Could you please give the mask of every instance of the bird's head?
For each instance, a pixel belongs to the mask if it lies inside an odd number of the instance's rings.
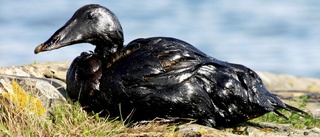
[[[116,52],[117,48],[122,47],[123,45],[123,32],[120,23],[115,15],[108,9],[102,6],[95,4],[89,4],[91,5],[86,5],[77,10],[68,22],[54,33],[47,41],[41,44],[35,48],[34,53],[36,54],[40,52],[54,50],[66,46],[78,43],[90,43],[96,46],[96,48],[110,50],[106,52]]]

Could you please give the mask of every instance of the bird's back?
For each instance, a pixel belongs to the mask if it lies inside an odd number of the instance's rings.
[[[123,50],[122,58],[118,59],[107,69],[104,72],[102,80],[102,89],[104,96],[110,102],[115,102],[113,109],[119,108],[115,104],[121,104],[122,114],[132,114],[132,119],[139,120],[152,119],[156,117],[185,117],[198,119],[198,123],[211,126],[225,126],[237,124],[259,116],[285,106],[282,102],[268,92],[258,75],[248,68],[241,65],[233,64],[217,60],[206,55],[189,44],[179,40],[171,38],[155,37],[157,38],[139,39],[132,42]]]

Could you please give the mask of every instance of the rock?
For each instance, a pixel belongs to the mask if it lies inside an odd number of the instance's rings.
[[[304,136],[311,137],[318,137],[320,133],[320,129],[316,127],[309,129],[298,129],[292,128],[292,126],[288,124],[278,124],[262,122],[257,125],[251,125],[253,124],[248,125],[244,124],[241,126],[235,128],[217,129],[201,125],[189,123],[178,125],[172,132],[172,129],[165,132],[161,132],[153,131],[151,132],[146,130],[142,131],[139,130],[139,125],[136,129],[134,126],[132,130],[137,130],[137,132],[132,133],[128,132],[117,135],[115,135],[120,137],[133,136],[137,136],[144,137],[155,136],[178,137],[247,137],[245,136],[252,137],[259,137],[264,136],[271,137],[306,137]]]
[[[65,80],[65,74],[68,67],[68,63],[45,63],[43,64],[35,64],[23,66],[13,67],[0,67],[0,96],[10,101],[14,105],[24,110],[29,110],[28,114],[29,113],[36,113],[41,116],[46,114],[57,104],[66,101],[65,96],[66,98],[66,84],[60,80]]]
[[[70,63],[66,62],[47,62],[49,63],[32,64],[20,66],[2,67],[0,67],[0,75],[5,75],[20,76],[27,77],[46,78],[51,78],[58,79],[62,81],[65,81],[66,79],[66,73],[70,65]]]
[[[292,128],[292,126],[288,124],[278,124],[270,123],[262,122],[264,123],[259,123],[259,125],[257,126],[247,126],[241,127],[237,130],[245,130],[248,132],[248,136],[252,136],[254,137],[259,136],[263,136],[282,137],[286,137],[290,136],[295,137],[302,137],[306,136],[311,137],[315,137],[319,136],[320,132],[319,131],[318,132],[319,128],[315,127],[311,129],[298,129]]]
[[[306,107],[309,112],[316,118],[320,118],[320,79],[306,77],[289,75],[279,74],[274,74],[266,72],[258,72],[258,74],[261,78],[269,91],[274,94],[281,98],[283,102],[296,106],[294,105],[297,105],[292,102],[296,102],[295,98],[297,98],[303,96],[308,96],[309,100],[309,102]]]
[[[211,128],[209,127],[196,124],[184,124],[177,127],[177,131],[173,133],[174,136],[191,137],[199,137],[206,136],[223,137],[243,137],[246,135],[237,135],[230,132],[226,132],[222,130],[214,129],[216,128]]]
[[[265,72],[257,72],[259,76],[260,76],[267,88],[271,91],[305,91],[317,93],[320,93],[320,79],[304,77],[300,76],[287,75],[281,74],[276,74]]]
[[[194,124],[186,124],[178,126],[176,132],[174,132],[174,135],[179,136],[190,136],[199,137],[205,136],[226,137],[242,137],[246,136],[255,137],[265,136],[280,137],[285,137],[289,136],[298,137],[302,137],[306,136],[315,137],[319,136],[320,132],[319,133],[319,128],[305,129],[295,129],[290,126],[292,125],[284,124],[262,123],[261,122],[258,126],[248,125],[241,126],[236,128],[229,128],[221,130],[219,130],[212,128],[200,125]]]

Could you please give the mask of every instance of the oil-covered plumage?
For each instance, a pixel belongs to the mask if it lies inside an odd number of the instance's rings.
[[[121,26],[115,15],[111,11],[104,7],[92,4],[84,6],[77,11],[69,21],[44,43],[40,45],[35,49],[35,53],[43,51],[51,50],[77,43],[87,42],[96,46],[94,52],[84,52],[73,61],[67,73],[67,89],[69,97],[74,100],[80,102],[82,106],[89,111],[101,112],[112,117],[120,116],[125,117],[129,116],[131,121],[136,121],[151,120],[157,117],[162,118],[189,118],[196,119],[199,124],[215,127],[229,127],[241,123],[269,112],[274,112],[282,116],[276,109],[284,109],[301,112],[301,111],[285,104],[276,97],[268,92],[258,75],[250,69],[242,65],[228,63],[211,57],[205,54],[186,42],[173,38],[163,37],[141,38],[135,40],[123,47],[123,34]]]

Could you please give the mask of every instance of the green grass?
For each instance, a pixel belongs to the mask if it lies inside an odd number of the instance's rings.
[[[7,106],[1,105],[0,110],[2,114],[0,117],[0,136],[103,136],[111,136],[119,133],[125,131],[125,127],[122,123],[114,121],[109,121],[105,118],[101,118],[89,115],[81,109],[79,104],[76,103],[71,105],[62,105],[55,107],[50,117],[40,117],[35,114],[28,114],[21,111],[11,104]]]
[[[133,134],[137,134],[143,132],[147,132],[170,133],[170,126],[166,125],[161,125],[154,123],[144,125],[136,126],[132,128],[127,128],[125,124],[119,120],[111,120],[107,118],[102,118],[97,115],[99,114],[92,115],[88,115],[85,111],[81,109],[79,103],[75,103],[71,102],[67,104],[60,105],[55,107],[49,115],[48,117],[41,117],[36,114],[29,114],[25,113],[18,108],[8,102],[7,98],[0,98],[0,136],[86,136],[104,136],[127,136]]]
[[[70,104],[62,105],[55,107],[49,117],[45,118],[37,115],[31,114],[19,113],[21,112],[13,107],[1,106],[1,110],[4,115],[0,115],[0,136],[91,136],[111,136],[120,135],[124,136],[146,132],[159,132],[166,133],[170,132],[170,126],[166,125],[161,125],[152,123],[144,125],[136,126],[132,128],[127,128],[125,124],[119,120],[110,120],[107,118],[100,118],[97,114],[93,115],[89,115],[83,111],[78,103],[72,103]]]
[[[61,133],[54,134],[56,135],[84,136],[112,136],[121,132],[125,131],[125,129],[126,129],[124,124],[118,121],[109,121],[108,118],[101,118],[97,116],[99,114],[93,115],[89,115],[81,109],[81,106],[77,103],[71,103],[71,105],[66,105],[55,107],[51,114],[50,118],[47,120],[50,120],[49,124],[51,124],[53,129],[57,130]]]
[[[305,128],[320,127],[320,120],[318,119],[316,119],[311,116],[307,116],[303,117],[300,115],[296,113],[293,113],[289,111],[285,110],[279,110],[279,112],[285,115],[288,119],[288,120],[285,119],[280,117],[273,113],[269,113],[255,119],[254,119],[250,121],[256,123],[263,122],[267,122],[283,124],[289,124],[293,126],[295,128]],[[308,98],[307,96],[303,96],[297,99],[296,104],[297,105],[299,109],[306,111],[306,106],[308,102]]]
[[[69,101],[55,106],[50,112],[46,113],[46,110],[38,99],[27,93],[19,86],[17,82],[13,81],[11,82],[12,89],[12,93],[5,90],[0,95],[0,136],[72,136],[116,136],[126,136],[143,132],[171,133],[170,126],[165,124],[161,125],[157,123],[153,122],[143,125],[139,125],[132,128],[128,128],[123,121],[127,121],[121,117],[117,120],[107,118],[99,117],[98,114],[89,114],[83,110],[79,103]]]
[[[104,137],[119,136],[139,136],[143,133],[150,133],[156,136],[162,135],[176,136],[175,131],[177,127],[176,125],[171,126],[154,123],[144,125],[140,125],[129,128],[120,120],[111,120],[107,118],[101,118],[96,114],[90,115],[84,111],[78,103],[71,102],[54,107],[50,114],[46,117],[35,114],[28,114],[13,105],[5,98],[0,98],[0,136],[85,136],[100,136]],[[281,118],[274,114],[270,113],[250,121],[255,123],[266,122],[286,124],[290,124],[296,128],[301,128],[320,127],[320,121],[312,118],[313,117],[305,117],[303,118],[299,115],[283,110],[279,111],[290,119],[288,120]],[[301,108],[305,107],[306,99],[303,100],[299,103]]]

